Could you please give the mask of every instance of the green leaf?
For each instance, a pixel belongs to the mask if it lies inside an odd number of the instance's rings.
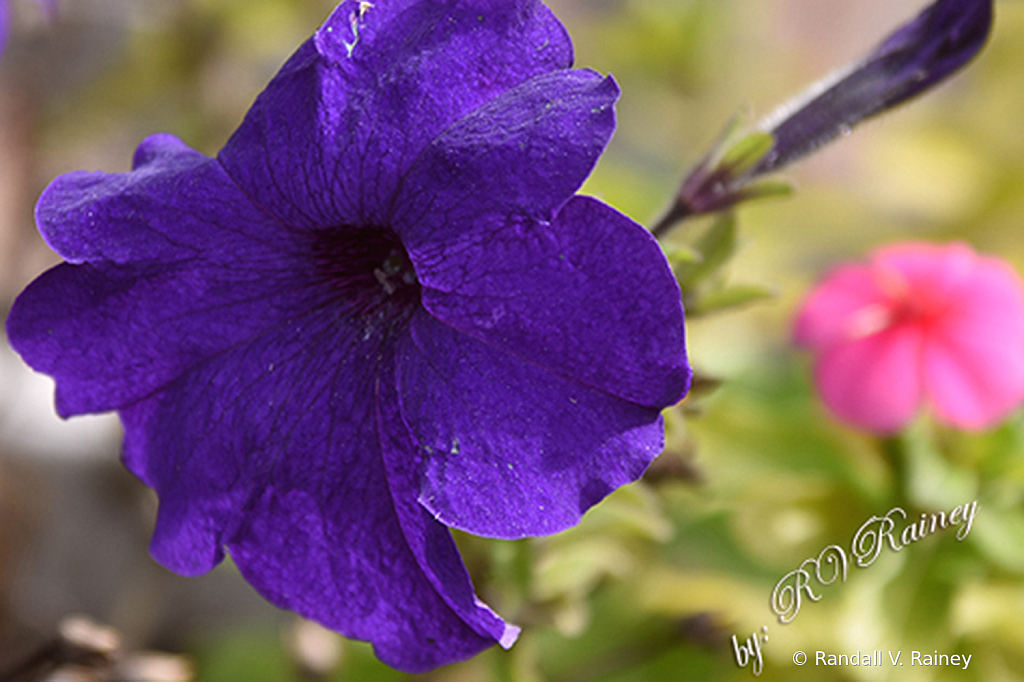
[[[702,254],[692,247],[687,245],[674,245],[665,249],[665,254],[673,270],[682,267],[690,266],[698,264],[702,262],[703,258]]]
[[[746,135],[730,146],[722,157],[719,166],[728,169],[730,177],[740,177],[762,160],[772,149],[775,143],[774,137],[769,132],[757,131]]]
[[[739,193],[742,201],[745,201],[776,197],[782,198],[791,196],[794,192],[794,187],[790,182],[783,180],[764,180],[744,187]]]
[[[709,314],[745,305],[765,299],[774,298],[777,294],[773,289],[758,285],[736,285],[702,294],[687,303],[687,314],[692,317]]]
[[[677,277],[684,291],[705,280],[729,260],[735,254],[737,243],[737,232],[735,216],[731,213],[725,213],[718,217],[693,245],[694,250],[701,256],[700,262],[681,266],[676,269]]]

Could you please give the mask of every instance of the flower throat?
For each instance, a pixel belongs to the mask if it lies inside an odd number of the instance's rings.
[[[390,229],[374,227],[347,227],[319,231],[315,234],[313,251],[319,273],[361,317],[375,317],[382,316],[403,318],[420,303],[420,286],[413,265],[402,243]]]

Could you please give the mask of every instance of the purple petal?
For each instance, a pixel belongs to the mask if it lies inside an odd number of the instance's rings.
[[[10,342],[32,367],[57,379],[57,407],[63,416],[114,409],[147,395],[211,356],[319,304],[321,293],[308,287],[308,261],[297,256],[294,236],[251,206],[214,161],[192,151],[173,138],[162,136],[145,141],[136,154],[137,170],[125,174],[75,173],[59,178],[44,192],[36,211],[42,235],[57,252],[75,265],[63,264],[42,275],[19,296],[6,323]]]
[[[281,224],[256,210],[214,160],[192,150],[171,135],[161,134],[146,139],[135,152],[133,170],[127,173],[75,172],[58,177],[42,194],[35,210],[39,230],[50,247],[70,263],[107,261],[113,264],[145,262],[181,262],[211,257],[211,252],[225,259],[245,258],[248,254],[237,250],[263,246],[275,249],[288,248],[287,233]]]
[[[421,274],[424,307],[441,321],[492,347],[576,382],[658,410],[679,401],[686,392],[690,374],[686,359],[682,309],[679,288],[655,240],[644,228],[596,200],[578,196],[565,205],[550,224],[505,221],[476,233],[468,232],[462,242],[432,249],[429,269]]]
[[[778,169],[825,144],[862,121],[897,105],[934,86],[961,68],[975,56],[986,42],[992,26],[992,0],[939,0],[891,35],[863,60],[842,73],[835,82],[824,88],[820,85],[813,87],[808,95],[784,107],[764,125],[776,137],[773,150],[750,174],[758,175]]]
[[[553,533],[575,524],[586,510],[616,488],[637,479],[663,447],[663,431],[660,411],[631,403],[552,374],[532,364],[498,351],[457,331],[422,312],[411,321],[411,336],[398,350],[398,384],[404,425],[415,439],[416,449],[400,455],[415,460],[420,472],[420,502],[443,524],[477,534],[504,538]],[[392,453],[385,452],[389,472],[407,465]]]
[[[410,485],[384,469],[381,447],[395,447],[394,438],[381,443],[377,423],[396,411],[376,389],[384,355],[384,339],[341,326],[334,312],[321,310],[221,355],[157,394],[123,410],[126,464],[159,493],[161,504],[151,549],[155,558],[170,569],[190,576],[205,571],[221,560],[225,545],[244,576],[265,598],[349,636],[371,641],[383,662],[413,673],[469,657],[500,640],[509,645],[516,633],[476,599],[449,533],[403,491]]]
[[[615,129],[613,105],[620,93],[615,81],[591,71],[575,70],[542,74],[505,93],[460,120],[431,143],[409,173],[396,200],[393,222],[415,261],[432,258],[431,251],[448,244],[489,238],[495,217],[504,220],[509,215],[543,221],[550,220],[559,207],[567,201],[586,179]]]
[[[688,382],[679,289],[655,241],[638,225],[594,200],[572,200],[556,218],[555,213],[584,181],[615,127],[612,107],[619,94],[614,81],[591,72],[565,71],[541,75],[499,97],[456,123],[425,151],[410,172],[397,199],[393,225],[403,236],[424,291],[424,305],[442,320],[490,344],[570,378],[649,406],[661,408],[680,400]]]
[[[220,156],[229,173],[258,203],[295,226],[366,224],[386,225],[391,203],[404,174],[430,142],[454,122],[506,90],[537,75],[571,65],[571,44],[563,27],[545,6],[533,0],[479,0],[456,3],[406,0],[399,2],[361,3],[350,0],[342,3],[313,38],[301,47],[261,95]]]
[[[478,632],[495,639],[507,650],[519,635],[519,628],[507,625],[475,596],[471,582],[447,528],[436,521],[418,501],[418,474],[415,457],[417,444],[403,422],[392,362],[377,385],[377,427],[391,494],[406,539],[427,577],[452,608],[457,613]]]

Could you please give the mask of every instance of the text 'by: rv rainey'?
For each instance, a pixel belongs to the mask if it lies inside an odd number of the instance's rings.
[[[776,585],[771,596],[771,608],[782,624],[788,624],[797,616],[806,598],[818,602],[823,596],[815,590],[817,586],[828,586],[839,580],[846,582],[851,557],[858,567],[866,568],[876,561],[885,547],[895,552],[928,536],[947,529],[957,528],[956,537],[961,542],[969,534],[978,510],[977,500],[954,507],[947,512],[921,513],[918,519],[910,521],[907,512],[900,507],[894,507],[882,516],[873,516],[863,523],[854,535],[848,552],[840,544],[829,545],[816,556],[804,560],[799,567],[783,576]],[[753,674],[759,675],[763,668],[762,645],[768,642],[767,627],[762,627],[760,632],[754,632],[742,642],[733,634],[732,643],[737,662],[740,667],[751,665]],[[920,656],[921,665],[928,665],[920,652],[913,652]]]

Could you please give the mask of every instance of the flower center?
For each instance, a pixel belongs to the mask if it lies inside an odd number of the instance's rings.
[[[313,248],[318,274],[339,293],[339,299],[346,303],[357,315],[367,318],[404,318],[420,302],[420,287],[413,265],[402,243],[392,231],[385,228],[346,227],[316,232]]]

